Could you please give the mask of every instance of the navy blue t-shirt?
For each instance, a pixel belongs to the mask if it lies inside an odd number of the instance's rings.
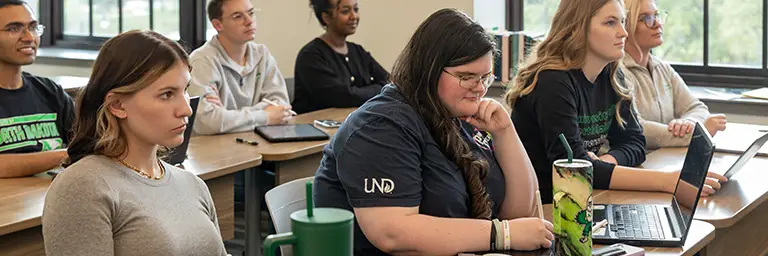
[[[381,93],[370,100],[350,115],[323,151],[323,157],[315,178],[315,206],[348,209],[370,207],[419,207],[420,214],[452,218],[471,218],[470,199],[462,173],[441,151],[437,143],[432,137],[423,119],[404,99],[397,88],[391,84],[384,87]],[[485,184],[491,200],[493,218],[497,217],[504,198],[505,186],[503,174],[495,157],[490,133],[478,130],[465,122],[461,122],[463,139],[468,143],[475,155],[488,161],[490,167]],[[388,255],[375,247],[364,235],[355,220],[354,255]]]

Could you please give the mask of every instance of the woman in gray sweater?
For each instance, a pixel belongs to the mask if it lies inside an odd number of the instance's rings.
[[[211,197],[205,183],[193,174],[160,161],[157,153],[162,148],[177,146],[183,142],[183,135],[191,110],[186,89],[190,80],[188,56],[181,46],[155,32],[134,30],[118,35],[105,43],[95,63],[88,85],[78,98],[73,139],[69,146],[67,168],[55,178],[46,196],[42,219],[46,255],[226,255]]]
[[[654,0],[625,0],[625,7],[627,11],[626,28],[628,35],[623,62],[625,66],[624,72],[626,85],[633,92],[634,102],[644,130],[647,148],[654,149],[665,147],[674,147],[687,146],[690,140],[690,135],[694,127],[694,122],[701,122],[712,136],[725,129],[726,119],[725,115],[710,115],[707,106],[692,95],[687,86],[678,73],[666,62],[651,54],[651,49],[662,45],[663,24],[666,13],[658,10]]]

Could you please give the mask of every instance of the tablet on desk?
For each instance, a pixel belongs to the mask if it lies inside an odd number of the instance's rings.
[[[329,135],[326,133],[309,124],[288,124],[284,125],[258,126],[253,131],[270,142],[279,142],[302,141],[324,140],[329,139]]]

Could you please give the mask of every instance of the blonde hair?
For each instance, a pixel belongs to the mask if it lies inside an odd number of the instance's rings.
[[[611,1],[615,1],[622,5],[622,0],[561,0],[553,19],[548,36],[540,43],[535,46],[532,52],[526,59],[511,82],[511,86],[505,96],[506,103],[514,110],[517,99],[531,93],[537,84],[539,72],[547,70],[560,70],[564,71],[582,67],[585,63],[588,46],[587,35],[589,31],[591,19],[597,14],[598,10]],[[631,101],[630,92],[619,83],[617,73],[619,71],[620,59],[609,64],[611,68],[611,84],[619,98],[615,115],[622,128],[625,122],[620,115],[621,101]]]
[[[641,23],[639,23],[640,10],[645,0],[624,0],[626,15],[627,19],[625,23],[625,28],[628,34],[627,39],[627,46],[625,46],[625,52],[629,53],[628,52],[627,47],[634,47],[637,52],[641,54],[645,54],[641,51],[640,47],[634,39],[635,33],[637,29],[637,25]],[[653,1],[655,0],[648,0]]]
[[[118,120],[107,108],[116,101],[118,97],[106,97],[111,93],[119,95],[131,95],[145,88],[154,82],[174,66],[179,64],[189,66],[187,53],[182,46],[156,32],[132,30],[121,34],[107,41],[102,47],[94,64],[92,73],[88,83],[84,90],[78,95],[75,121],[73,127],[73,138],[67,149],[69,158],[64,165],[71,165],[86,156],[96,154],[111,157],[119,156],[127,150],[127,142]],[[161,156],[163,151],[158,151]]]

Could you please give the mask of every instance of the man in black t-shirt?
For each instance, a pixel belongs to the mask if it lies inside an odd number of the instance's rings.
[[[21,71],[21,66],[33,64],[44,27],[38,24],[29,5],[20,0],[0,0],[0,178],[19,177],[31,175],[55,168],[68,156],[64,148],[70,139],[69,135],[74,117],[74,107],[71,99],[60,86],[49,79],[38,77]]]

